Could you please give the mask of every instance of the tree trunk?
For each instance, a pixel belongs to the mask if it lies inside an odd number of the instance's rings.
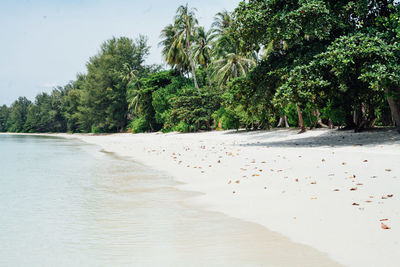
[[[303,118],[301,110],[298,104],[296,103],[297,110],[299,121],[299,126],[301,129],[299,133],[304,133],[306,130],[304,126]]]
[[[316,127],[320,126],[320,127],[324,128],[328,128],[329,126],[323,123],[321,118],[320,117],[320,113],[318,109],[317,109],[315,110],[314,111],[314,115],[316,118]]]
[[[195,71],[195,67],[194,62],[192,57],[192,53],[191,53],[189,40],[187,38],[187,51],[189,58],[190,63],[192,71],[192,75],[194,80],[194,84],[199,94],[200,94],[200,92],[199,85],[198,85]]]
[[[210,123],[207,119],[206,123],[206,127],[208,131],[209,130],[211,129],[210,124]]]
[[[372,123],[370,115],[367,112],[367,108],[365,103],[362,103],[354,112],[354,122],[356,125],[355,132],[360,132],[371,127],[371,123]]]
[[[334,129],[334,125],[331,119],[329,117],[328,121],[328,125],[329,129]]]
[[[283,117],[284,119],[286,129],[287,128],[291,127],[290,126],[288,122],[287,117],[285,114]]]
[[[387,96],[388,94],[387,98],[392,115],[394,121],[397,128],[397,130],[400,134],[400,110],[398,102],[396,102],[394,98],[389,94],[393,93],[388,90],[386,90]]]
[[[234,64],[234,77],[237,78],[238,78],[238,73],[237,66],[238,65]]]
[[[278,124],[277,127],[282,127],[289,128],[289,125],[287,120],[287,116],[285,115],[282,116],[282,118],[281,116]],[[282,125],[285,124],[285,126]]]
[[[208,67],[206,67],[206,71],[208,80],[209,82],[209,86],[212,87],[211,79]]]
[[[279,128],[283,126],[283,117],[280,117],[279,123],[278,123],[277,127]]]

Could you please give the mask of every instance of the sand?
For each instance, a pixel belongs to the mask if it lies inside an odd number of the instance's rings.
[[[176,133],[128,134],[120,134],[93,136],[89,135],[59,135],[68,138],[76,138],[99,146],[104,150],[129,158],[153,168],[167,173],[182,183],[178,188],[204,193],[193,198],[191,204],[198,205],[207,210],[222,212],[230,216],[262,225],[289,238],[294,242],[308,245],[327,254],[336,261],[346,266],[399,266],[400,262],[400,135],[394,131],[376,131],[356,134],[350,131],[322,130],[309,131],[304,134],[298,135],[295,130],[282,130],[247,132],[230,131],[183,134]]]

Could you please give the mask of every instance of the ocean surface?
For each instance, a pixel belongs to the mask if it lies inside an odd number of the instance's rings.
[[[172,178],[134,162],[103,151],[98,147],[73,140],[52,137],[11,135],[0,135],[0,266],[270,266],[293,266],[293,261],[298,266],[309,266],[325,258],[310,248],[292,243],[260,226],[234,219],[219,213],[205,211],[188,204],[188,200],[197,193],[180,191],[174,188],[175,182]]]

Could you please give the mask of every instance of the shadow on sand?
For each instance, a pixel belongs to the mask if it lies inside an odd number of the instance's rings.
[[[258,146],[281,147],[329,147],[352,146],[366,146],[400,144],[400,135],[395,129],[379,129],[367,131],[359,133],[354,133],[354,131],[346,131],[336,130],[320,129],[310,130],[303,134],[297,134],[298,131],[294,129],[277,129],[279,130],[263,131],[254,131],[250,132],[242,131],[232,131],[223,133],[227,135],[244,135],[250,137],[247,139],[255,141],[240,144],[246,146]]]

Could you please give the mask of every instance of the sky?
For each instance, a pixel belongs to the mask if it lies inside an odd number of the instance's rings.
[[[188,3],[190,7],[197,7],[197,15],[200,25],[210,28],[214,15],[224,9],[231,11],[237,6],[240,0],[94,0],[0,0],[0,105],[9,105],[20,96],[25,96],[32,101],[39,92],[48,92],[57,85],[62,86],[75,79],[77,73],[85,72],[85,66],[89,58],[97,53],[102,42],[113,37],[125,36],[134,39],[140,34],[148,36],[151,49],[147,64],[162,63],[161,50],[158,46],[160,32],[168,24],[172,22],[177,6]]]

